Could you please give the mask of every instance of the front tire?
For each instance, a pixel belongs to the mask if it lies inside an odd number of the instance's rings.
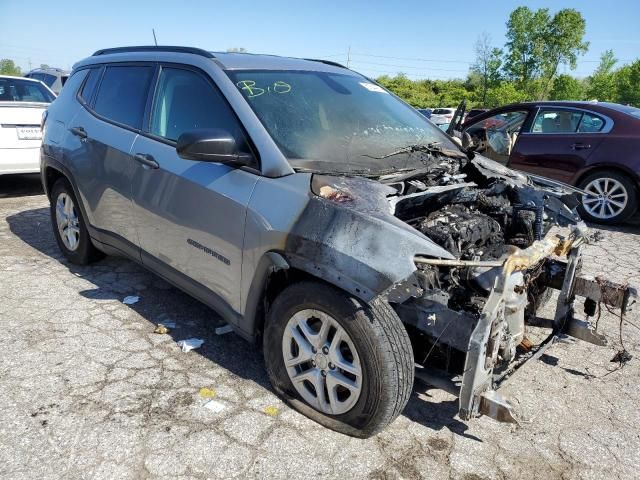
[[[583,197],[582,202],[578,208],[583,219],[590,222],[602,224],[619,224],[629,219],[637,210],[638,202],[636,186],[630,179],[615,171],[599,171],[585,177],[579,184],[579,188],[585,190],[589,195]]]
[[[97,260],[104,256],[92,243],[87,229],[85,220],[70,183],[66,179],[62,178],[56,181],[51,191],[50,202],[50,210],[52,225],[57,244],[67,259],[74,264],[85,265]]]
[[[396,313],[387,302],[377,299],[367,304],[333,287],[317,282],[304,281],[287,287],[275,300],[267,315],[264,339],[264,354],[267,371],[274,389],[300,412],[324,426],[348,435],[364,438],[370,437],[391,423],[403,411],[412,390],[414,377],[414,362],[411,344],[405,328]]]

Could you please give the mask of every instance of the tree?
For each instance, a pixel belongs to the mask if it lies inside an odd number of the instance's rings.
[[[488,33],[484,32],[479,37],[475,46],[476,59],[470,70],[470,79],[476,79],[480,87],[480,99],[483,106],[486,102],[488,89],[498,84],[500,80],[500,69],[502,65],[502,50],[491,46],[491,38]]]
[[[551,18],[548,9],[539,9],[535,11],[523,6],[515,9],[511,14],[507,23],[507,37],[505,61],[505,71],[511,79],[516,81],[529,98],[544,98],[549,90],[560,66],[565,65],[572,69],[576,69],[578,56],[585,53],[589,44],[583,40],[587,23],[576,9],[562,9]]]
[[[13,60],[7,59],[0,59],[0,74],[4,75],[19,76],[21,75],[20,67],[16,66]]]
[[[226,51],[230,53],[247,53],[247,51],[245,48],[241,47],[231,47],[233,48],[228,48]]]
[[[583,40],[586,29],[586,22],[579,11],[572,9],[563,9],[557,12],[546,27],[544,33],[542,68],[545,80],[544,89],[541,93],[542,99],[546,96],[560,65],[566,65],[573,71],[577,66],[577,58],[588,51],[589,43]]]
[[[512,103],[516,103],[524,101],[527,99],[527,94],[520,89],[512,82],[503,81],[496,87],[489,89],[487,96],[487,101],[485,106],[489,108],[493,108]]]
[[[603,101],[615,101],[617,96],[616,91],[616,77],[614,68],[617,62],[612,50],[607,50],[601,54],[600,63],[592,75],[588,79],[589,86],[587,90],[587,99]]]
[[[532,80],[540,76],[542,68],[544,53],[544,36],[550,22],[549,9],[540,9],[535,12],[525,6],[517,7],[511,14],[507,23],[505,66],[505,71],[511,79],[517,81],[519,85],[528,96],[533,96],[533,90]]]
[[[623,66],[616,72],[615,77],[617,89],[617,95],[616,102],[623,104],[627,104],[636,106],[640,106],[640,60],[637,60],[631,64]]]
[[[584,90],[582,83],[574,77],[565,74],[557,76],[554,80],[550,95],[550,100],[583,100]]]

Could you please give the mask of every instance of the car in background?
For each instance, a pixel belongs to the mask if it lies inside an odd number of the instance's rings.
[[[67,71],[57,68],[45,67],[47,68],[40,68],[32,70],[25,75],[25,77],[41,81],[58,96],[59,94],[69,76]]]
[[[456,110],[455,108],[436,108],[432,110],[430,119],[432,122],[439,126],[446,123],[450,123]]]
[[[426,117],[426,118],[430,118],[432,114],[432,109],[428,109],[417,109],[419,113],[420,113]]]
[[[580,212],[585,220],[605,224],[615,224],[627,220],[637,211],[640,179],[640,109],[611,103],[591,102],[547,101],[514,104],[489,111],[467,120],[462,124],[460,134],[468,133],[476,151],[511,168],[556,180],[578,187],[586,192],[582,197]]]
[[[29,173],[36,173],[40,171],[40,149],[42,134],[40,127],[44,111],[57,96],[45,85],[37,80],[20,77],[0,76],[0,174]]]

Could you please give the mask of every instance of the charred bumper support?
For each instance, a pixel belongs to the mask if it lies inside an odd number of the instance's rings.
[[[584,236],[574,233],[570,239],[548,237],[536,242],[528,248],[511,255],[502,264],[502,273],[498,275],[478,320],[469,337],[463,374],[456,383],[433,375],[425,369],[418,369],[416,376],[433,385],[459,395],[459,415],[464,421],[480,415],[486,415],[499,421],[516,422],[516,417],[512,403],[497,391],[503,381],[508,378],[527,361],[538,358],[559,336],[566,335],[598,345],[607,345],[605,336],[595,331],[589,323],[574,317],[574,307],[576,296],[585,297],[585,312],[592,316],[596,305],[601,303],[625,313],[638,295],[634,288],[599,278],[579,277],[582,259],[581,252]],[[514,288],[514,274],[546,262],[544,285],[560,291],[553,319],[532,318],[528,324],[552,328],[551,333],[544,341],[513,359],[506,368],[496,371],[499,348],[504,348],[500,341],[505,330],[509,330],[510,299]],[[552,254],[567,260],[551,260]]]

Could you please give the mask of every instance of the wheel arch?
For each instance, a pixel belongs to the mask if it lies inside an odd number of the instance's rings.
[[[633,181],[637,193],[640,194],[640,188],[637,176],[632,170],[618,164],[613,165],[607,164],[597,164],[599,165],[594,165],[580,173],[574,181],[574,186],[579,186],[583,180],[594,173],[603,172],[615,172],[630,177]]]

